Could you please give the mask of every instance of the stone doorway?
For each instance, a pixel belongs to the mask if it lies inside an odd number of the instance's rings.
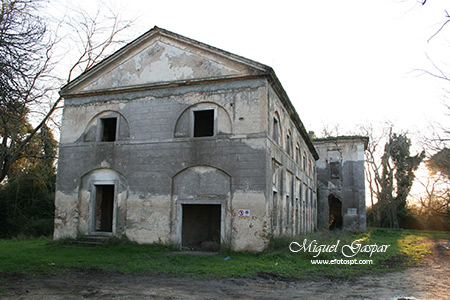
[[[94,217],[94,232],[106,232],[111,233],[113,230],[114,201],[115,190],[114,185],[95,185],[95,206]]]
[[[217,204],[182,204],[182,246],[194,250],[216,250],[220,244],[221,236],[221,216],[222,212],[221,205]]]

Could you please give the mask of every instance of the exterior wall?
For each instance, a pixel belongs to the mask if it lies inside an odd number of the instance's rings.
[[[314,144],[319,154],[320,158],[317,162],[317,169],[319,190],[318,213],[318,225],[319,229],[328,229],[330,222],[329,209],[329,197],[335,197],[340,200],[342,206],[341,210],[342,216],[342,229],[359,230],[366,230],[365,184],[364,162],[364,153],[367,142],[367,138],[361,137],[338,137],[336,138],[322,139],[314,140]]]
[[[72,237],[93,233],[90,223],[95,184],[110,183],[116,186],[114,235],[124,235],[133,240],[143,243],[170,240],[180,242],[181,210],[182,203],[220,204],[222,208],[222,239],[231,243],[235,250],[261,251],[266,245],[268,233],[267,198],[266,194],[267,170],[267,81],[261,79],[163,89],[66,99],[63,115],[58,171],[56,201],[55,238]],[[211,107],[216,109],[216,135],[211,137],[192,137],[192,108]],[[100,118],[118,115],[118,129],[117,142],[99,142]],[[250,217],[241,218],[237,215],[240,209],[250,210]],[[193,185],[205,174],[209,174],[202,187]]]
[[[317,195],[315,165],[315,160],[303,137],[293,122],[276,92],[270,86],[269,91],[268,114],[268,155],[271,162],[268,166],[267,174],[273,174],[268,186],[267,194],[270,195],[268,207],[271,231],[273,235],[296,235],[314,231],[317,227],[316,213],[317,209]],[[275,128],[274,118],[276,117],[279,128]],[[279,133],[276,139],[275,130]]]
[[[65,100],[60,143],[57,183],[54,238],[72,237],[101,234],[115,236],[124,236],[141,243],[173,241],[183,245],[183,236],[196,243],[194,227],[200,228],[204,220],[213,220],[214,233],[201,235],[228,243],[236,250],[261,251],[267,245],[269,235],[296,235],[317,229],[317,185],[315,165],[316,152],[297,114],[271,68],[249,60],[155,27],[72,81],[60,91]],[[195,138],[195,119],[202,114],[206,124],[213,124],[214,132]],[[102,219],[113,220],[110,227],[102,227]]]

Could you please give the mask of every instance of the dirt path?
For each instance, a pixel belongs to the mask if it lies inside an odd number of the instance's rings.
[[[450,241],[446,240],[436,241],[435,254],[419,264],[406,270],[378,275],[368,275],[350,279],[328,279],[324,278],[293,281],[288,281],[266,278],[247,279],[203,280],[187,278],[178,278],[162,275],[133,275],[95,270],[75,270],[69,274],[45,278],[9,278],[0,295],[0,299],[83,299],[87,298],[96,299],[378,299],[450,299]]]

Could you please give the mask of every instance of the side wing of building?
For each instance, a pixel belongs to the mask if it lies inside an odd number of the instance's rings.
[[[366,230],[365,180],[365,159],[364,152],[367,146],[368,141],[368,137],[353,136],[348,137],[336,137],[314,140],[315,146],[319,154],[320,158],[317,162],[318,182],[319,197],[318,204],[318,225],[319,229],[331,229]]]

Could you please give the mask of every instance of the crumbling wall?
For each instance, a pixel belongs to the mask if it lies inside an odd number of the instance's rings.
[[[63,117],[58,172],[56,202],[55,238],[72,237],[89,233],[90,200],[92,196],[87,175],[96,170],[109,170],[115,174],[120,174],[120,182],[126,182],[126,195],[118,194],[117,226],[116,235],[124,235],[133,240],[143,243],[159,241],[180,241],[181,230],[177,227],[179,192],[173,190],[177,174],[190,168],[214,168],[228,174],[229,188],[225,194],[223,237],[238,250],[261,250],[267,242],[266,183],[267,156],[265,132],[267,125],[265,80],[248,80],[229,83],[220,83],[115,94],[93,95],[66,99]],[[217,106],[217,131],[214,136],[195,138],[189,135],[191,124],[190,108],[204,106]],[[118,137],[113,143],[99,140],[99,118],[118,116]],[[239,209],[250,209],[252,215],[247,219],[238,218]],[[191,184],[200,190],[202,180],[193,178]],[[205,195],[196,194],[196,201]],[[218,199],[211,196],[208,201]]]
[[[268,214],[271,233],[275,235],[294,235],[313,231],[317,228],[316,221],[317,199],[316,185],[315,160],[303,137],[294,123],[289,113],[274,90],[269,86],[268,116],[267,114],[268,155],[271,161],[270,168],[271,180],[268,185],[267,193],[270,197],[268,203]]]
[[[332,195],[341,201],[342,205],[343,229],[366,230],[365,190],[364,155],[366,138],[362,137],[337,137],[333,138],[315,140],[314,143],[319,154],[320,158],[317,164],[317,168],[319,184],[319,195],[318,224],[319,228],[328,228],[330,223],[328,197]]]

